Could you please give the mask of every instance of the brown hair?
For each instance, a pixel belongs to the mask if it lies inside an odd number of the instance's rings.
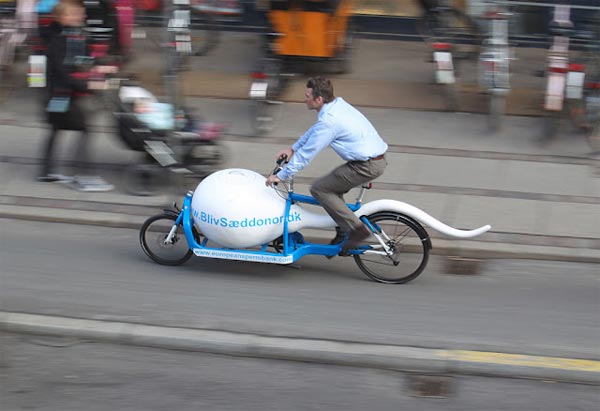
[[[65,14],[65,12],[69,6],[70,7],[86,8],[81,0],[61,0],[53,7],[52,11],[52,15],[56,18],[60,17]]]
[[[318,76],[313,78],[309,78],[305,86],[312,89],[312,94],[315,99],[319,96],[323,98],[324,103],[329,103],[333,101],[335,97],[334,94],[333,86],[329,79],[321,76]]]

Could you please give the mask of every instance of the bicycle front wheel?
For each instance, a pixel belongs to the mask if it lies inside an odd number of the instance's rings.
[[[176,230],[171,240],[167,243],[166,240],[176,220],[176,216],[168,214],[161,214],[149,218],[142,226],[140,230],[140,243],[142,248],[146,255],[159,264],[173,266],[182,264],[190,258],[192,253],[188,246],[182,225],[177,226]]]
[[[390,254],[387,253],[373,235],[368,239],[370,248],[362,253],[354,255],[355,262],[366,275],[377,282],[392,284],[400,284],[408,282],[414,279],[423,271],[427,264],[429,255],[430,243],[427,232],[421,225],[412,219],[402,214],[394,212],[380,212],[366,217],[376,229],[382,240],[389,249]]]

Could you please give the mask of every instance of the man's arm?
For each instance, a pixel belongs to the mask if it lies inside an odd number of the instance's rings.
[[[316,156],[316,155],[331,143],[335,137],[335,129],[330,125],[320,119],[305,133],[299,141],[302,141],[302,145],[298,148],[295,143],[293,146],[294,154],[290,161],[281,171],[277,173],[277,177],[281,180],[286,180],[299,172],[309,164]]]

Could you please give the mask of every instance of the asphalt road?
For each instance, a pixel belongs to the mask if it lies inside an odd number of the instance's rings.
[[[8,220],[0,220],[2,227],[0,246],[1,275],[0,302],[1,310],[174,326],[228,330],[278,336],[296,336],[427,347],[486,350],[584,358],[599,358],[597,343],[600,339],[598,323],[599,293],[597,266],[589,264],[555,263],[540,261],[490,260],[475,276],[446,274],[445,259],[434,258],[424,273],[414,282],[401,286],[386,286],[368,281],[350,259],[337,258],[329,261],[321,257],[307,257],[300,261],[301,269],[277,266],[195,258],[181,267],[164,267],[151,262],[141,251],[135,230]]]
[[[6,410],[41,410],[45,411],[148,410],[241,410],[245,411],[292,410],[409,410],[432,411],[442,410],[531,411],[591,411],[597,409],[599,387],[593,386],[496,378],[427,376],[378,370],[271,360],[241,358],[95,343],[70,339],[4,334],[0,338],[3,354],[0,358],[2,407]]]

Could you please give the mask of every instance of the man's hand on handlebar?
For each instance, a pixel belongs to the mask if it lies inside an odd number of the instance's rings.
[[[284,162],[285,162],[289,161],[294,153],[294,151],[291,146],[287,148],[280,151],[276,154],[276,161],[278,162],[280,161],[283,156],[284,158]]]
[[[284,167],[282,165],[288,162],[289,159],[293,153],[293,149],[290,147],[287,148],[277,153],[276,157],[276,161],[277,165],[275,168],[267,178],[265,182],[266,186],[273,187],[271,186],[276,185],[281,182],[281,179],[275,174]]]
[[[282,181],[277,176],[276,174],[272,174],[268,177],[267,178],[265,184],[270,187],[274,185],[276,185]]]

